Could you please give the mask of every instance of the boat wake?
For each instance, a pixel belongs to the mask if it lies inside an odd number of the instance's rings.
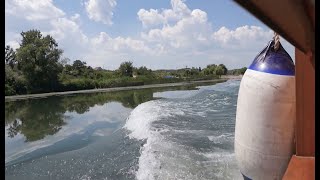
[[[224,83],[216,88],[200,88],[200,92],[191,97],[185,98],[159,99],[141,104],[133,110],[128,118],[124,128],[129,130],[128,136],[141,141],[144,143],[141,147],[136,178],[140,180],[165,179],[241,179],[241,175],[238,170],[235,160],[233,147],[234,135],[234,124],[236,107],[232,104],[236,103],[236,97],[235,93],[238,89],[239,83],[233,81]],[[229,91],[220,91],[227,88]]]

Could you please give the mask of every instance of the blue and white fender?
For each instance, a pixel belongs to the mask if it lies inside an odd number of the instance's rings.
[[[274,50],[274,40],[272,40],[258,55],[246,71],[241,81],[238,95],[236,119],[235,134],[235,153],[239,168],[245,179],[260,180],[277,180],[282,179],[290,159],[294,152],[295,148],[294,144],[295,112],[295,69],[294,64],[290,56],[280,44],[278,51]]]

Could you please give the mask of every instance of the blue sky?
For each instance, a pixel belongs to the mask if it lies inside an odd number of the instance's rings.
[[[116,69],[122,61],[132,60],[135,66],[146,66],[153,69],[191,67],[202,67],[213,63],[218,64],[223,63],[230,69],[248,66],[260,50],[272,39],[273,31],[235,3],[229,0],[117,0],[81,0],[77,1],[55,0],[6,0],[5,15],[5,42],[15,48],[19,48],[20,32],[38,28],[44,34],[50,34],[58,41],[59,45],[64,51],[63,57],[69,58],[70,62],[79,59],[94,67],[100,66],[109,69]],[[293,46],[281,38],[281,42],[293,59],[294,50]]]

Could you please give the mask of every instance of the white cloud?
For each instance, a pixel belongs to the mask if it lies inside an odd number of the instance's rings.
[[[51,29],[50,31],[44,32],[42,33],[44,34],[48,34],[52,35],[54,39],[58,42],[59,48],[63,49],[64,50],[64,54],[69,58],[73,60],[78,59],[82,59],[86,57],[88,52],[89,47],[90,49],[89,43],[90,39],[89,38],[82,30],[77,21],[77,20],[78,19],[73,16],[69,18],[66,17],[54,19],[50,21]]]
[[[157,43],[157,46],[161,46],[163,50],[162,52],[180,53],[184,51],[186,52],[190,52],[190,50],[196,51],[209,45],[210,35],[212,31],[211,23],[208,22],[207,13],[199,9],[190,10],[183,1],[179,0],[172,0],[171,5],[172,9],[164,9],[161,11],[152,9],[148,11],[140,9],[138,13],[139,19],[145,27],[149,27],[148,32],[142,32],[141,37],[145,40],[150,43]],[[149,28],[156,25],[161,23],[162,27],[156,28]],[[158,18],[162,21],[157,21]]]
[[[113,33],[105,30],[97,34],[91,33],[87,33],[82,22],[82,17],[77,13],[67,16],[64,12],[53,5],[52,1],[44,0],[46,7],[46,12],[61,12],[59,13],[46,13],[39,11],[21,8],[23,3],[13,0],[6,7],[6,43],[16,48],[20,39],[19,31],[23,31],[34,28],[39,29],[45,34],[50,34],[57,40],[59,47],[64,50],[64,56],[70,58],[71,60],[80,59],[87,62],[89,66],[99,66],[112,69],[116,69],[123,60],[132,60],[136,66],[144,65],[150,68],[178,68],[188,66],[205,66],[212,63],[218,64],[223,63],[229,68],[235,68],[251,64],[252,60],[272,38],[273,34],[271,30],[257,26],[244,25],[237,28],[218,27],[217,31],[213,31],[213,26],[209,20],[206,12],[199,9],[189,9],[184,0],[171,0],[171,7],[167,9],[141,9],[137,12],[137,16],[143,27],[142,31],[136,37],[124,35],[116,36],[112,36]],[[87,0],[83,2],[88,14],[93,20],[107,24],[112,24],[112,12],[116,4],[115,0]],[[292,46],[283,39],[280,40],[291,56],[294,50]],[[25,20],[37,19],[33,17],[48,17],[46,21],[27,21]],[[11,14],[18,9],[21,15]],[[21,23],[28,24],[20,30]],[[40,7],[45,5],[36,5]]]
[[[5,45],[9,45],[10,46],[14,49],[16,49],[20,47],[19,41],[20,43],[21,41],[21,35],[17,33],[7,32],[6,33]],[[9,37],[11,38],[8,38]]]
[[[87,0],[89,1],[85,2],[85,7],[89,18],[97,22],[101,22],[107,25],[111,25],[112,24],[113,10],[117,3],[116,4],[116,0]]]
[[[152,9],[149,10],[151,11],[148,11],[144,9],[140,9],[137,14],[139,19],[142,23],[144,27],[152,26],[157,25],[163,24],[165,21],[165,17],[164,19],[163,15],[158,13],[158,10]]]
[[[81,23],[81,19],[80,14],[77,13],[70,17],[71,20],[77,22],[77,24],[80,24]]]
[[[166,25],[172,23],[177,23],[175,22],[182,19],[186,16],[190,15],[191,11],[190,10],[186,5],[183,0],[171,0],[171,5],[172,9],[165,9],[160,12],[160,10],[154,9],[150,9],[149,11],[144,9],[140,9],[137,14],[139,19],[142,23],[144,27],[152,27],[163,24]]]
[[[52,27],[52,30],[48,33],[53,36],[58,40],[61,40],[67,38],[69,38],[73,40],[73,42],[78,41],[82,43],[85,43],[88,39],[86,36],[81,30],[78,24],[71,18],[70,19],[63,17],[65,18],[60,18],[52,20],[50,23]]]
[[[107,33],[103,32],[101,32],[99,36],[92,39],[92,45],[102,51],[107,50],[115,51],[120,52],[122,51],[127,52],[129,51],[134,52],[134,51],[139,52],[147,53],[151,50],[145,45],[144,41],[138,40],[133,39],[129,37],[125,38],[121,37],[111,38]]]
[[[66,14],[64,12],[53,5],[52,0],[6,0],[5,3],[5,13],[10,15],[24,18],[31,21],[48,20],[59,17],[60,17]]]
[[[113,38],[105,32],[101,32],[98,36],[91,38],[89,45],[88,43],[89,50],[87,58],[90,59],[90,63],[94,66],[102,66],[107,63],[108,68],[116,69],[122,61],[127,60],[133,60],[131,59],[138,60],[137,56],[141,54],[148,56],[153,56],[158,53],[154,51],[158,48],[152,49],[147,46],[145,42],[141,40],[134,39],[130,37],[123,37],[119,36]]]
[[[230,30],[226,27],[222,27],[217,31],[212,34],[212,39],[219,43],[222,47],[227,48],[248,48],[258,46],[264,44],[270,40],[271,40],[273,36],[273,32],[270,30],[265,30],[260,27],[256,26],[250,26],[246,25],[237,28],[234,30]]]
[[[17,41],[13,40],[14,41],[10,41],[5,44],[8,45],[15,50],[16,49],[20,47],[19,43]]]

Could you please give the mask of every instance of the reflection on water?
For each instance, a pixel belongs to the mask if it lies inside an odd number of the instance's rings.
[[[198,89],[194,86],[182,86],[178,87],[172,87],[154,88],[137,90],[98,93],[67,95],[69,96],[53,96],[45,98],[31,99],[5,102],[5,139],[6,143],[5,152],[6,166],[17,163],[51,154],[55,154],[81,148],[86,146],[99,137],[106,137],[121,127],[132,110],[140,104],[161,97],[154,97],[155,92],[173,91],[182,90],[193,90]],[[214,83],[204,83],[203,85],[212,84]]]
[[[52,135],[59,131],[66,122],[64,121],[68,119],[65,115],[66,112],[74,112],[78,114],[83,114],[88,111],[92,107],[99,105],[101,106],[109,102],[120,102],[124,107],[132,109],[142,103],[153,99],[153,92],[158,91],[195,89],[195,87],[189,86],[183,86],[181,87],[176,87],[157,89],[148,89],[128,91],[123,91],[106,93],[86,94],[67,96],[48,97],[44,99],[33,99],[18,101],[6,102],[5,107],[5,125],[8,126],[8,137],[12,138],[19,133],[23,134],[26,138],[26,141],[35,141],[43,138],[47,135]]]

